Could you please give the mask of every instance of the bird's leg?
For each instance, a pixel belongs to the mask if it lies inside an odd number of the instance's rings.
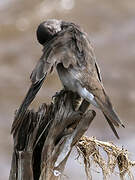
[[[84,99],[79,107],[79,109],[77,109],[83,113],[85,113],[90,105],[90,103]]]
[[[57,92],[52,96],[52,100],[57,97],[64,92],[68,91],[64,89],[60,90],[62,91]]]
[[[78,111],[79,105],[80,107],[81,97],[77,94],[79,93],[73,93],[72,99],[72,103],[74,111]]]
[[[84,99],[81,103],[81,105],[80,103],[81,99],[81,97],[77,94],[79,93],[73,93],[72,96],[72,102],[73,108],[76,112],[76,110],[82,112],[80,113],[85,113],[90,105],[90,103]],[[56,92],[55,95],[52,96],[52,100],[53,99],[57,97],[61,94],[67,91],[68,93],[69,91],[65,88],[63,88],[60,92]],[[80,104],[80,106],[78,105]]]

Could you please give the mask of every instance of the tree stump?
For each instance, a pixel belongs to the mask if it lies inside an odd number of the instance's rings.
[[[66,163],[72,149],[88,128],[91,122],[94,118],[96,114],[94,110],[89,110],[85,112],[87,108],[87,104],[79,107],[78,103],[81,99],[75,93],[67,91],[61,91],[59,94],[55,95],[51,104],[50,105],[42,104],[39,108],[37,112],[31,110],[27,110],[23,116],[23,122],[20,126],[15,134],[13,134],[14,144],[14,150],[12,158],[12,162],[9,180],[56,180],[60,179]]]

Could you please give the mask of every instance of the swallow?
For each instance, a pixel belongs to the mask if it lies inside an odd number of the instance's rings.
[[[26,111],[31,102],[32,102],[43,83],[47,75],[51,72],[56,68],[60,79],[65,89],[77,93],[83,100],[87,105],[91,104],[100,109],[103,113],[112,130],[117,138],[119,138],[118,134],[115,128],[120,126],[124,127],[123,123],[119,118],[115,111],[107,94],[104,88],[101,76],[99,67],[97,63],[93,48],[87,34],[77,25],[71,22],[66,22],[61,20],[51,19],[41,23],[37,29],[37,39],[39,43],[43,46],[43,53],[32,73],[30,77],[31,81],[31,85],[16,115],[12,126],[11,133],[15,133],[19,126],[22,122],[22,116]]]

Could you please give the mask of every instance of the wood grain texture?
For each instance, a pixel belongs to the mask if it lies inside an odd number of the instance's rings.
[[[92,110],[87,111],[86,113],[79,111],[77,106],[78,98],[75,93],[67,91],[62,91],[54,97],[52,103],[49,105],[43,104],[36,113],[32,110],[27,110],[23,116],[23,123],[19,126],[17,131],[14,135],[14,150],[12,160],[12,164],[10,174],[10,180],[16,180],[20,179],[23,180],[38,180],[36,179],[45,180],[56,180],[61,177],[66,163],[72,149],[88,128],[91,122],[95,116],[95,112]],[[57,177],[57,172],[59,174]],[[73,104],[75,104],[75,108]]]

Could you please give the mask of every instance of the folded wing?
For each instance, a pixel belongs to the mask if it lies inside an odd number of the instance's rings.
[[[58,37],[56,37],[50,41],[46,44],[43,50],[43,54],[37,64],[32,73],[30,77],[32,83],[21,105],[18,110],[13,123],[12,126],[11,133],[15,133],[19,126],[20,127],[22,122],[22,118],[28,107],[35,97],[37,93],[41,87],[48,73],[50,73],[57,64],[61,62],[65,68],[67,68],[72,64],[73,66],[76,62],[76,59],[71,48],[68,47],[71,46],[71,40],[69,36],[68,37],[68,33],[63,39],[62,36]]]

